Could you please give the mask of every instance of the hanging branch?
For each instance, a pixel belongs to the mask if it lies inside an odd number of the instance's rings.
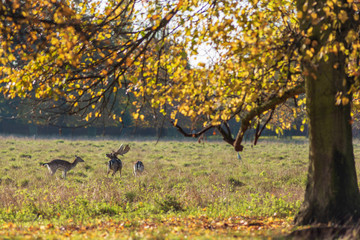
[[[256,130],[255,134],[254,145],[256,145],[258,140],[260,137],[267,124],[269,123],[273,116],[275,109],[273,108],[271,112],[269,117],[260,130],[259,129],[260,125],[260,121],[259,123]]]
[[[177,124],[172,120],[170,121],[171,123],[183,136],[188,137],[198,138],[200,136],[204,133],[213,128],[215,127],[211,125],[210,125],[197,132],[193,133],[189,133],[185,131],[182,127]]]
[[[227,122],[224,122],[220,125],[216,126],[216,129],[219,131],[222,136],[224,141],[232,145],[233,145],[233,144],[235,140],[232,136],[230,128]],[[224,125],[226,129],[226,132],[222,127],[222,125]]]

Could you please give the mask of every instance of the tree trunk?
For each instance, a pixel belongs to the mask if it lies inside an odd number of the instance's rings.
[[[342,79],[339,75],[338,71],[331,71],[332,67],[328,66],[318,70],[323,74],[318,74],[318,79],[308,80],[306,85],[307,97],[307,105],[310,122],[309,121],[310,132],[309,130],[310,152],[309,157],[310,163],[304,204],[296,220],[300,224],[310,224],[316,222],[321,222],[326,223],[330,221],[341,222],[347,221],[354,217],[358,218],[360,208],[359,193],[353,152],[351,122],[350,111],[350,104],[342,105],[335,105],[335,96],[339,88],[342,84]]]
[[[306,78],[306,92],[307,108],[309,120],[309,139],[310,149],[309,156],[310,164],[304,202],[300,211],[294,221],[300,225],[304,225],[316,223],[326,223],[330,222],[342,224],[352,220],[358,220],[360,213],[360,198],[358,186],[353,152],[351,118],[350,111],[351,96],[347,95],[350,84],[345,72],[345,60],[342,54],[329,54],[329,60],[320,62],[316,65],[316,69],[309,67],[309,77]],[[340,104],[336,104],[336,94],[343,93],[349,99],[349,103],[344,102]],[[335,63],[339,65],[336,69],[334,67]]]
[[[331,18],[327,17],[323,11],[326,1],[304,0],[297,0],[297,7],[303,18],[299,19],[301,31],[307,32],[310,27],[314,30],[306,41],[312,43],[304,45],[308,51],[304,50],[302,65],[306,81],[306,101],[309,120],[309,142],[310,146],[309,157],[310,164],[304,202],[295,220],[296,224],[303,225],[318,223],[335,223],[342,224],[352,221],[358,221],[360,214],[360,198],[353,151],[351,119],[351,97],[348,93],[351,86],[351,82],[346,73],[346,56],[340,51],[327,52],[327,62],[324,57],[318,58],[318,51],[327,44],[329,33],[336,31],[335,42],[341,43],[348,48],[345,38],[348,32],[349,24],[334,25]],[[342,9],[336,5],[334,9],[335,14],[349,9]],[[343,97],[344,101],[336,104],[339,94]],[[307,15],[315,11],[317,19],[312,18]],[[309,56],[309,51],[314,52],[314,57]],[[324,29],[325,24],[330,27]]]

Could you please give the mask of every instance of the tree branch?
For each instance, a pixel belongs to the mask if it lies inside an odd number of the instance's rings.
[[[199,137],[204,133],[213,128],[215,126],[210,125],[197,132],[193,133],[187,133],[182,127],[177,124],[172,120],[170,121],[171,123],[183,136],[188,137],[198,138]]]
[[[266,126],[270,121],[271,120],[274,113],[275,109],[272,109],[272,110],[269,117],[262,127],[263,128],[259,129],[260,125],[260,124],[259,122],[258,128],[255,134],[254,145],[256,145],[258,140]]]
[[[243,150],[243,146],[241,145],[243,137],[245,133],[250,126],[250,122],[257,116],[271,109],[273,109],[278,105],[286,101],[287,99],[303,93],[305,93],[304,81],[302,83],[289,90],[285,91],[283,95],[279,96],[277,95],[272,98],[271,97],[268,101],[256,108],[247,113],[241,122],[241,126],[239,130],[235,140],[233,144],[235,151],[241,151]]]
[[[231,145],[233,145],[235,140],[232,136],[231,133],[230,127],[229,127],[227,122],[224,122],[220,125],[216,126],[216,129],[219,131],[223,138],[223,140]],[[226,131],[222,128],[222,125],[225,125]]]

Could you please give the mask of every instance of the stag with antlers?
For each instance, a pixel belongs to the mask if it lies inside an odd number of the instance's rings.
[[[111,153],[105,155],[111,160],[108,163],[108,165],[107,176],[112,169],[113,173],[112,175],[113,177],[118,170],[120,172],[120,176],[121,178],[122,162],[118,157],[118,155],[124,156],[122,155],[126,154],[130,149],[130,146],[128,145],[124,146],[123,143],[118,150]]]

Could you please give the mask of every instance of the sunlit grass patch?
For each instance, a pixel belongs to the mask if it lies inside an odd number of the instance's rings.
[[[10,223],[20,226],[49,229],[48,234],[58,233],[62,236],[69,234],[66,229],[61,231],[62,226],[77,226],[85,232],[69,227],[72,236],[76,235],[80,238],[82,234],[91,233],[94,237],[100,237],[101,233],[88,226],[96,226],[95,221],[123,223],[123,236],[140,238],[148,236],[153,237],[188,236],[200,233],[216,238],[216,230],[225,229],[219,236],[241,236],[239,229],[229,227],[219,228],[214,224],[233,217],[261,219],[276,219],[288,222],[296,213],[302,201],[306,178],[308,151],[306,142],[262,141],[256,146],[246,144],[240,160],[232,147],[222,142],[210,142],[203,144],[192,142],[172,142],[132,141],[128,142],[103,140],[96,141],[82,140],[73,141],[65,139],[11,139],[1,138],[0,145],[4,152],[0,161],[0,227]],[[120,157],[123,163],[122,175],[106,176],[107,162],[106,154],[118,148],[121,143],[129,143],[132,149],[124,156]],[[61,178],[61,170],[51,177],[47,168],[39,165],[53,159],[60,158],[72,162],[77,154],[85,160],[69,172],[66,180]],[[209,228],[199,226],[189,231],[188,226],[179,224],[167,230],[161,227],[161,219],[169,219],[175,216],[183,220],[192,215],[195,219],[224,219],[208,223]],[[140,160],[145,164],[145,174],[135,178],[133,174],[133,162]],[[103,232],[115,238],[119,232],[111,228]],[[8,232],[5,227],[0,230],[0,235]],[[19,231],[25,234],[28,230],[22,227]],[[287,232],[289,225],[284,225],[283,230]],[[147,226],[145,222],[152,223],[155,227]],[[241,224],[242,228],[253,226]],[[143,227],[142,232],[134,233]]]

